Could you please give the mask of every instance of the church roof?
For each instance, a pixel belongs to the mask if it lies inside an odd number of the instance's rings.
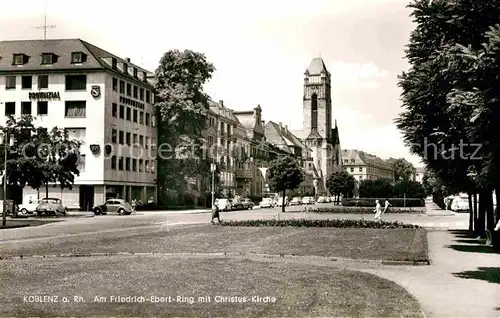
[[[319,75],[323,72],[327,73],[328,75],[328,71],[324,62],[322,58],[320,57],[315,57],[317,58],[313,58],[307,70],[307,71],[309,74],[310,75]]]

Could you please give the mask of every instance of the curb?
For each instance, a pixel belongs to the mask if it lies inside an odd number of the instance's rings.
[[[102,253],[67,253],[57,254],[35,255],[22,255],[0,256],[0,260],[7,260],[33,258],[64,258],[91,257],[114,256],[156,256],[179,257],[179,256],[190,257],[259,257],[267,259],[282,259],[311,260],[326,261],[331,262],[342,261],[360,263],[379,265],[402,265],[411,266],[430,265],[429,260],[419,261],[394,261],[378,260],[356,259],[333,257],[299,255],[271,254],[243,253],[245,252],[235,253],[220,252],[216,253],[165,253],[143,252],[104,252]]]

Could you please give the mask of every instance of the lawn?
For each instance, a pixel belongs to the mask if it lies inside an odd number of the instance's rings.
[[[6,226],[5,227],[0,224],[0,230],[4,229],[21,228],[21,227],[36,226],[47,224],[53,222],[60,222],[55,220],[34,219],[30,218],[31,219],[25,218],[27,219],[12,219],[8,218],[6,222]]]
[[[206,253],[215,252],[299,255],[307,255],[361,259],[399,261],[419,261],[428,259],[426,230],[422,229],[375,229],[353,228],[303,228],[281,227],[232,227],[205,225],[199,225],[180,228],[165,228],[144,233],[144,230],[132,230],[125,232],[87,235],[83,236],[1,244],[0,257],[18,255],[45,254],[134,252],[139,253],[149,252],[162,253]]]
[[[110,256],[106,257],[30,259],[1,261],[0,316],[200,316],[251,317],[256,316],[279,317],[285,316],[422,317],[418,302],[397,284],[370,274],[330,267],[279,263],[263,263],[247,260],[204,258],[183,258],[123,256]],[[143,296],[145,302],[125,303],[111,302],[111,296]],[[35,295],[59,296],[56,303],[30,303],[30,297]],[[150,303],[151,296],[181,298],[179,302],[163,303]],[[220,296],[236,298],[241,301],[246,297],[246,303],[218,303]],[[252,296],[269,297],[272,302],[264,303],[252,302]],[[75,296],[81,296],[79,303],[74,301]],[[67,297],[69,302],[63,303],[63,297]]]

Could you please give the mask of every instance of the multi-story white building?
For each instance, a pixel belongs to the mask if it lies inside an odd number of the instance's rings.
[[[358,181],[366,180],[387,179],[394,183],[394,169],[392,164],[387,162],[376,156],[360,150],[350,149],[344,149],[342,152],[343,168],[354,177]]]
[[[153,88],[147,80],[149,72],[131,63],[129,59],[123,59],[80,39],[54,40],[0,41],[0,125],[4,125],[6,116],[20,117],[24,115],[36,116],[35,126],[51,128],[55,126],[66,129],[71,137],[82,140],[82,145],[79,169],[80,173],[72,190],[49,187],[49,197],[59,197],[70,208],[89,209],[92,205],[101,203],[110,197],[121,197],[127,200],[156,198],[156,148],[157,130],[155,126],[155,118]],[[45,189],[23,188],[23,202],[27,197],[38,198],[45,197]]]

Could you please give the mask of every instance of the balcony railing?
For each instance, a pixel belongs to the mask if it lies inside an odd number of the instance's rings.
[[[253,179],[253,171],[251,170],[239,169],[235,171],[236,178],[243,179]]]

